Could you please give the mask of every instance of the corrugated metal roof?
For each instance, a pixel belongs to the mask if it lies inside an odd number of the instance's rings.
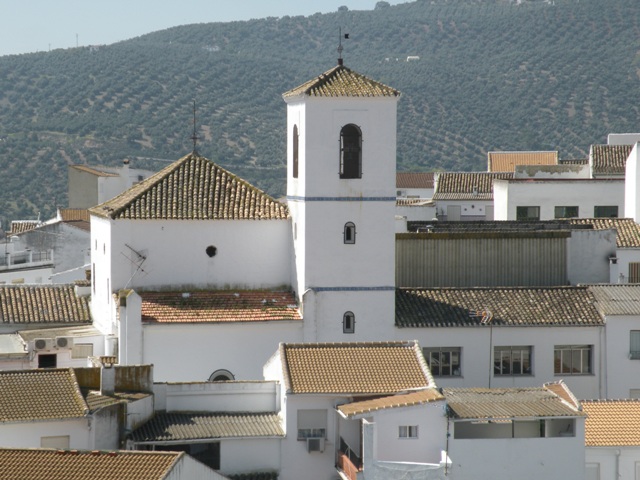
[[[640,315],[640,284],[610,284],[608,285],[593,285],[588,287],[593,294],[597,302],[596,306],[602,315]]]
[[[449,407],[456,419],[510,419],[540,417],[576,417],[585,416],[582,412],[565,402],[557,395],[545,387],[534,387],[530,388],[444,388],[443,393]]]
[[[157,443],[221,438],[270,437],[284,437],[282,422],[277,413],[270,412],[264,413],[228,412],[206,413],[174,413],[157,413],[154,418],[133,432],[131,438],[136,443]]]

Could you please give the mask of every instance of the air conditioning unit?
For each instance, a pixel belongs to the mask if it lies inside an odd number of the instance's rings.
[[[53,339],[47,338],[38,338],[34,340],[34,348],[36,351],[47,350],[51,350],[53,347]]]
[[[312,438],[307,438],[307,448],[308,452],[323,452],[324,450],[325,439],[323,438],[311,437]]]
[[[55,341],[56,348],[69,349],[73,347],[73,338],[71,337],[57,337],[56,336]]]

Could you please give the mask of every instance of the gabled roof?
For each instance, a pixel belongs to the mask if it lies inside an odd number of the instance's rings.
[[[592,225],[595,230],[611,229],[615,228],[617,231],[617,237],[616,242],[618,248],[640,248],[640,225],[636,223],[633,219],[627,218],[575,218],[566,220],[574,224],[587,224]]]
[[[584,417],[578,406],[566,401],[545,385],[541,387],[521,388],[446,388],[442,390],[453,417],[457,419],[478,419],[487,420],[494,419],[501,420],[537,417]]]
[[[338,65],[319,76],[283,94],[284,98],[300,96],[325,97],[396,97],[400,96],[400,92],[390,87],[351,70],[343,65]]]
[[[63,223],[82,229],[86,231],[90,231],[90,217],[88,209],[59,209],[59,217]]]
[[[187,456],[184,452],[130,451],[87,451],[44,449],[18,449],[0,448],[0,464],[2,468],[1,478],[12,479],[45,480],[159,480],[166,479],[179,462]],[[226,478],[221,475],[213,477],[222,479]]]
[[[396,188],[432,189],[434,186],[434,172],[396,172]]]
[[[490,317],[491,325],[508,326],[598,326],[605,324],[595,306],[595,298],[587,287],[484,287],[462,288],[402,288],[396,290],[396,327],[462,327],[481,326],[483,316]],[[490,311],[488,315],[482,314]]]
[[[26,232],[32,230],[36,228],[43,223],[38,220],[15,220],[11,222],[11,229],[8,233],[8,235],[14,235]]]
[[[419,391],[383,397],[340,405],[336,409],[346,418],[348,418],[381,410],[396,408],[410,407],[430,403],[435,401],[444,400],[444,396],[435,388],[430,388]]]
[[[218,412],[187,413],[175,412],[156,414],[153,419],[143,425],[132,433],[131,438],[136,444],[190,441],[208,439],[237,438],[284,437],[282,422],[277,413]]]
[[[391,342],[321,343],[293,344],[281,344],[279,351],[283,369],[285,386],[289,393],[300,394],[374,394],[383,395],[427,388],[435,385],[416,341],[401,342]]]
[[[488,153],[488,172],[514,172],[516,166],[525,165],[554,165],[558,164],[558,151],[493,151]]]
[[[588,415],[585,425],[585,443],[586,447],[640,446],[640,399],[617,399],[613,400],[582,400],[583,411]]]
[[[640,284],[608,284],[606,285],[592,285],[588,287],[593,294],[597,301],[597,307],[602,315],[640,315]]]
[[[25,422],[74,418],[84,417],[88,412],[88,407],[81,393],[74,373],[72,369],[40,369],[38,370],[0,371],[0,422]]]
[[[89,304],[89,297],[76,297],[74,285],[39,285],[0,285],[0,325],[19,324],[23,329],[26,324],[69,323],[91,323],[91,318]]]
[[[112,199],[89,210],[92,215],[106,218],[119,219],[228,220],[288,219],[289,215],[287,206],[275,200],[264,192],[207,159],[195,153],[191,153],[144,180]]]
[[[499,173],[485,172],[442,172],[436,174],[433,200],[493,200],[493,179],[504,179],[508,180],[513,178],[513,172],[503,172]]]
[[[590,161],[592,170],[594,175],[624,175],[626,166],[627,159],[633,149],[633,145],[611,145],[606,144],[602,145],[591,145],[590,150]]]
[[[195,291],[193,292],[139,292],[142,299],[142,321],[146,323],[192,323],[215,322],[244,322],[298,320],[303,320],[293,292],[259,291]]]

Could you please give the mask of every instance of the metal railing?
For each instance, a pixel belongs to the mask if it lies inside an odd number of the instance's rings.
[[[362,471],[362,462],[360,458],[343,439],[344,438],[340,437],[340,447],[338,453],[338,468],[351,480],[357,480],[357,474]]]

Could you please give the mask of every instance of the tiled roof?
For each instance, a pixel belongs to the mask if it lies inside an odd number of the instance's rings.
[[[514,172],[516,166],[523,165],[554,165],[558,164],[558,151],[515,151],[511,152],[499,151],[488,152],[488,172]]]
[[[325,394],[390,394],[425,388],[435,384],[427,367],[417,341],[405,342],[320,343],[296,344],[280,344],[280,357],[283,364],[284,378],[287,391],[296,394],[312,393]]]
[[[640,315],[640,284],[610,284],[606,285],[592,285],[588,287],[597,301],[597,307],[602,315]]]
[[[563,165],[586,165],[590,162],[589,161],[586,157],[582,159],[560,159],[558,160],[558,164]]]
[[[244,322],[298,320],[302,319],[294,294],[290,292],[258,291],[195,291],[193,292],[139,292],[142,299],[142,321],[148,323],[185,323],[216,322]]]
[[[123,402],[127,403],[143,399],[151,396],[151,394],[142,392],[116,392],[112,394],[106,395],[94,390],[84,392],[85,400],[91,412],[106,406],[112,405],[116,403]]]
[[[504,179],[508,180],[513,178],[513,173],[467,172],[444,172],[436,174],[435,180],[435,187],[433,200],[493,200],[493,179]]]
[[[73,369],[40,369],[38,370],[0,371],[0,422],[23,422],[84,417],[88,412],[88,408],[82,396]]]
[[[374,399],[344,404],[337,407],[344,417],[352,417],[358,415],[391,408],[398,408],[415,406],[440,400],[444,400],[444,396],[435,388],[430,388],[410,393],[381,397]]]
[[[436,204],[431,199],[419,198],[396,198],[396,207],[412,207],[435,206]]]
[[[155,443],[185,441],[190,441],[213,438],[280,437],[284,436],[282,422],[277,413],[247,413],[231,412],[209,413],[158,413],[152,419],[133,432],[131,438],[136,443]]]
[[[41,225],[41,222],[38,220],[16,220],[11,222],[11,230],[7,233],[10,235],[14,235],[26,232],[32,230]]]
[[[587,414],[585,426],[585,445],[589,447],[640,446],[640,399],[622,399],[618,400],[582,400],[583,411]]]
[[[585,415],[572,405],[567,403],[552,391],[544,387],[532,387],[530,388],[444,388],[443,392],[449,408],[453,414],[454,418],[463,419],[507,419],[527,417],[579,417]]]
[[[91,208],[90,213],[97,216],[115,219],[229,220],[287,219],[290,215],[287,206],[277,201],[262,191],[205,158],[193,153],[179,160],[112,199],[100,205]]]
[[[97,176],[108,177],[118,177],[119,175],[115,173],[102,170],[92,167],[85,165],[81,165],[70,165],[70,168]]]
[[[44,449],[16,449],[0,448],[0,480],[114,480],[160,480],[165,479],[182,458],[187,455],[183,452],[119,451],[87,451]],[[220,479],[226,478],[220,475]]]
[[[605,145],[591,145],[590,152],[591,165],[594,174],[608,174],[625,175],[626,161],[634,145]]]
[[[399,188],[429,189],[434,187],[434,172],[396,172],[396,187]]]
[[[338,65],[317,77],[283,94],[283,98],[299,96],[328,97],[400,97],[400,92],[386,85],[370,79],[365,76],[351,70],[343,65]]]
[[[596,308],[594,295],[585,287],[476,287],[472,288],[430,288],[420,289],[404,288],[396,290],[396,327],[461,327],[478,326],[482,324],[483,311],[489,311],[492,325],[512,326],[553,325],[576,326],[592,326],[603,325],[603,321]]]
[[[594,229],[598,230],[615,228],[617,231],[617,246],[620,248],[640,248],[640,225],[636,224],[633,219],[627,218],[575,218],[566,220],[571,223],[576,224],[588,224],[592,225]]]
[[[78,209],[68,208],[66,209],[59,209],[60,220],[67,222],[76,221],[83,221],[90,222],[90,217],[88,209]]]
[[[0,285],[0,324],[9,324],[14,323],[19,325],[42,323],[91,323],[89,304],[89,297],[77,297],[73,285]]]

